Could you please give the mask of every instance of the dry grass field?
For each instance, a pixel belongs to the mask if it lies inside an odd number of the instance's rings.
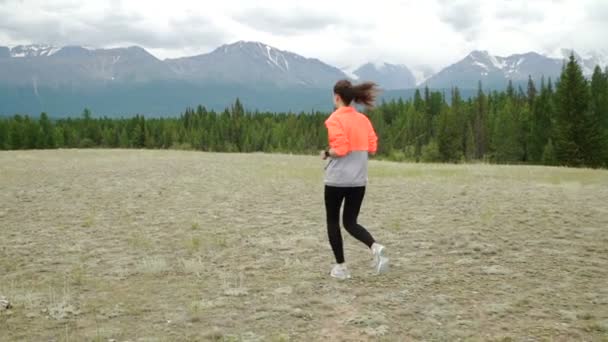
[[[372,257],[364,247],[345,233],[346,258],[354,278],[340,283],[327,275],[334,260],[326,237],[322,185],[323,162],[316,157],[254,154],[212,154],[196,152],[119,150],[0,151],[0,295],[13,304],[11,309],[0,309],[0,341],[491,341],[608,341],[608,171],[520,166],[403,164],[375,161],[370,162],[370,181],[360,220],[388,250],[392,265],[389,274],[374,276],[369,264]]]

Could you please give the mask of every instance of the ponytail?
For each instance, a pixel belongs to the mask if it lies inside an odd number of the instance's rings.
[[[350,105],[353,101],[356,103],[365,105],[367,107],[373,107],[376,98],[379,91],[377,85],[372,82],[365,82],[354,86],[349,80],[341,80],[336,83],[334,87],[334,93],[340,96],[345,105]]]

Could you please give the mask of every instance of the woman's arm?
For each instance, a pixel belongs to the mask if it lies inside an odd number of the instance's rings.
[[[377,145],[378,139],[372,124],[371,123],[368,118],[369,127],[368,128],[368,153],[372,156],[376,154],[377,150]]]

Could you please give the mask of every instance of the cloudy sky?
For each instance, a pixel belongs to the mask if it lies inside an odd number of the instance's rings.
[[[292,1],[280,0],[174,0],[168,1],[140,0],[0,0],[0,45],[12,46],[20,44],[41,43],[56,45],[83,45],[93,47],[107,47],[141,45],[160,58],[175,57],[209,52],[219,45],[240,40],[259,41],[309,57],[315,57],[339,67],[353,67],[368,61],[399,63],[411,66],[428,65],[436,69],[456,61],[475,49],[487,50],[496,55],[535,51],[551,54],[563,47],[573,48],[583,53],[590,50],[608,51],[608,0],[319,0]]]

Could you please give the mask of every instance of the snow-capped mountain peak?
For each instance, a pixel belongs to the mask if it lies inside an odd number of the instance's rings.
[[[300,56],[289,52],[283,51],[269,45],[260,42],[244,41],[239,41],[235,43],[224,45],[215,50],[214,52],[227,54],[232,53],[244,54],[259,59],[263,59],[268,66],[275,67],[285,72],[290,71],[290,66],[289,59],[302,59]]]
[[[336,80],[347,77],[342,71],[313,58],[306,58],[291,52],[280,50],[274,47],[260,42],[240,41],[234,43],[223,45],[209,53],[196,56],[164,60],[179,77],[195,80],[203,80],[207,82],[218,81],[223,83],[228,82],[239,84],[254,84],[277,85],[281,87],[295,86],[316,87],[327,87],[334,84]]]
[[[391,64],[383,62],[381,63],[376,62],[374,63],[367,63],[352,72],[358,80],[373,81],[379,84],[383,89],[404,89],[416,87],[416,79],[412,72],[404,65]]]
[[[583,57],[572,49],[561,49],[552,57],[533,52],[511,55],[507,57],[494,56],[486,51],[473,51],[462,60],[444,69],[423,83],[431,87],[440,88],[449,88],[455,86],[472,89],[476,88],[479,80],[486,88],[501,89],[510,80],[516,83],[525,84],[529,76],[538,81],[541,77],[552,78],[559,77],[563,65],[573,54],[580,65],[585,76],[590,77],[596,66],[605,67],[608,60],[604,54],[598,52],[589,54]]]
[[[474,50],[466,57],[469,58],[473,60],[485,60],[490,59],[490,55],[488,51],[484,50]]]
[[[33,44],[35,45],[22,45],[16,46],[11,49],[11,57],[16,58],[44,57],[50,56],[58,52],[61,49],[49,45],[45,45],[41,44],[39,45]]]
[[[497,69],[501,70],[505,68],[506,64],[504,58],[491,55],[488,51],[482,50],[475,50],[469,54],[466,58],[467,59],[471,60],[472,64],[481,68],[487,71],[492,71],[492,69]]]
[[[598,66],[601,68],[606,68],[608,65],[608,54],[604,52],[596,51],[590,51],[582,55],[578,53],[572,49],[561,49],[561,59],[564,61],[568,61],[571,55],[573,55],[581,67],[585,76],[589,76],[593,74],[595,67]]]

